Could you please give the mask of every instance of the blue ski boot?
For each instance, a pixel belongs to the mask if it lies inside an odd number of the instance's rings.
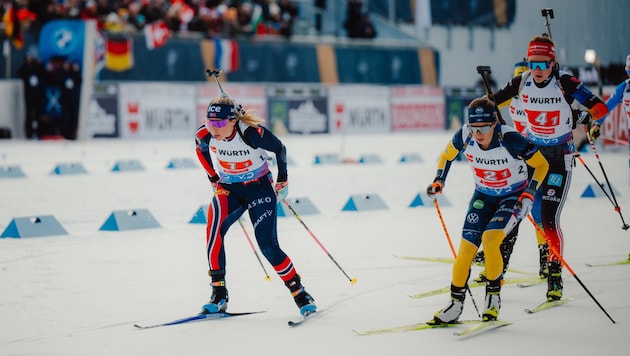
[[[217,282],[211,282],[213,292],[208,303],[207,303],[202,306],[202,313],[207,314],[214,313],[218,313],[225,312],[227,308],[229,298],[227,290],[224,281]]]
[[[317,307],[314,303],[314,300],[310,294],[308,294],[302,287],[302,291],[295,296],[294,295],[294,299],[296,304],[300,309],[301,316],[306,316],[317,311]]]
[[[306,292],[301,282],[300,276],[296,274],[291,280],[285,282],[286,287],[290,290],[294,298],[296,305],[300,308],[300,312],[302,316],[306,316],[312,313],[316,312],[317,308],[311,295]]]

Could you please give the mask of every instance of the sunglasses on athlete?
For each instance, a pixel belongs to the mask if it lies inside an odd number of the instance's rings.
[[[551,60],[549,61],[528,61],[527,63],[527,67],[532,70],[538,69],[542,70],[546,70],[552,67],[551,66],[552,61]]]
[[[217,120],[213,119],[206,119],[206,121],[207,125],[208,125],[215,128],[221,128],[227,125],[230,120],[231,119],[227,118],[225,119],[221,119]]]
[[[493,127],[494,124],[490,124],[481,126],[472,126],[469,124],[467,124],[468,129],[470,130],[472,134],[480,133],[482,134],[486,134],[492,131]]]

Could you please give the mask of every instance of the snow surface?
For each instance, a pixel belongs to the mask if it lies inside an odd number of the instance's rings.
[[[584,264],[626,259],[630,250],[630,231],[622,231],[620,217],[607,198],[581,198],[582,192],[595,181],[578,162],[562,220],[566,239],[565,258],[577,275],[615,321],[614,325],[565,268],[565,295],[575,301],[532,316],[522,310],[544,301],[545,284],[523,289],[512,285],[503,287],[501,317],[515,324],[463,340],[452,335],[453,328],[371,336],[355,336],[353,329],[363,330],[424,322],[447,303],[447,294],[416,300],[408,295],[450,285],[451,264],[401,260],[394,255],[452,257],[446,236],[432,203],[414,208],[408,207],[416,195],[423,192],[434,176],[437,156],[452,134],[447,131],[409,134],[337,136],[283,136],[289,155],[290,198],[309,198],[321,214],[300,216],[330,254],[326,254],[293,216],[279,218],[280,245],[292,257],[305,285],[325,314],[299,328],[289,328],[286,321],[298,318],[298,311],[286,289],[274,273],[268,282],[239,224],[234,225],[226,238],[230,311],[267,310],[264,314],[137,331],[133,323],[151,324],[194,315],[207,300],[210,291],[204,247],[205,225],[188,223],[197,210],[211,199],[210,187],[202,169],[166,169],[169,160],[183,158],[195,159],[193,140],[175,140],[9,141],[0,142],[0,166],[19,165],[28,177],[0,179],[0,231],[4,231],[13,218],[54,214],[69,235],[0,240],[0,355],[425,355],[475,354],[492,355],[620,355],[627,351],[630,332],[630,265],[592,268]],[[442,211],[449,235],[457,248],[464,215],[473,184],[467,164],[456,161],[447,180]],[[627,148],[599,152],[621,207],[630,209]],[[120,231],[99,230],[113,210],[148,209],[160,224],[161,228]],[[510,267],[536,273],[538,259],[533,226],[524,223]],[[387,210],[341,211],[352,194],[378,194],[388,206]],[[315,155],[328,153],[355,160],[368,153],[381,156],[382,164],[313,164]],[[80,162],[88,174],[50,175],[56,164]],[[139,172],[111,172],[116,161],[137,158],[146,169]],[[590,152],[582,155],[590,169],[604,183],[596,157]],[[476,311],[468,297],[462,319],[476,319]],[[402,154],[419,153],[423,162],[399,163]],[[331,255],[352,278],[359,280],[354,286],[331,259]],[[472,290],[477,304],[481,309],[483,288]],[[251,237],[252,227],[247,217],[245,225]],[[270,274],[273,268],[265,261],[264,267]],[[508,273],[507,278],[519,278],[520,274]]]

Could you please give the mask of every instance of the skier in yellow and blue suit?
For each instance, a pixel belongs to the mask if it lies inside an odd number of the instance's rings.
[[[434,181],[427,189],[427,194],[432,197],[442,192],[451,163],[461,153],[465,156],[471,168],[475,184],[475,190],[469,204],[458,252],[453,268],[450,300],[446,307],[435,313],[434,318],[429,323],[436,324],[451,323],[457,321],[463,310],[465,296],[472,262],[478,249],[482,245],[485,252],[486,294],[482,319],[486,321],[497,320],[501,304],[500,293],[502,282],[503,263],[500,246],[504,238],[521,219],[529,214],[536,191],[547,172],[548,164],[536,146],[527,140],[510,126],[502,125],[498,122],[494,103],[486,97],[474,99],[469,105],[467,123],[457,131],[440,156]],[[534,168],[531,180],[528,176],[527,164]]]

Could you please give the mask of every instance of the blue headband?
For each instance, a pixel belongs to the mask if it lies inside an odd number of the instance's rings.
[[[207,111],[207,118],[212,120],[229,119],[233,119],[236,117],[235,114],[234,106],[229,104],[209,104]]]
[[[486,122],[491,123],[495,122],[495,115],[494,117],[495,109],[493,106],[483,107],[485,106],[481,106],[474,108],[468,108],[468,123],[479,123]]]

